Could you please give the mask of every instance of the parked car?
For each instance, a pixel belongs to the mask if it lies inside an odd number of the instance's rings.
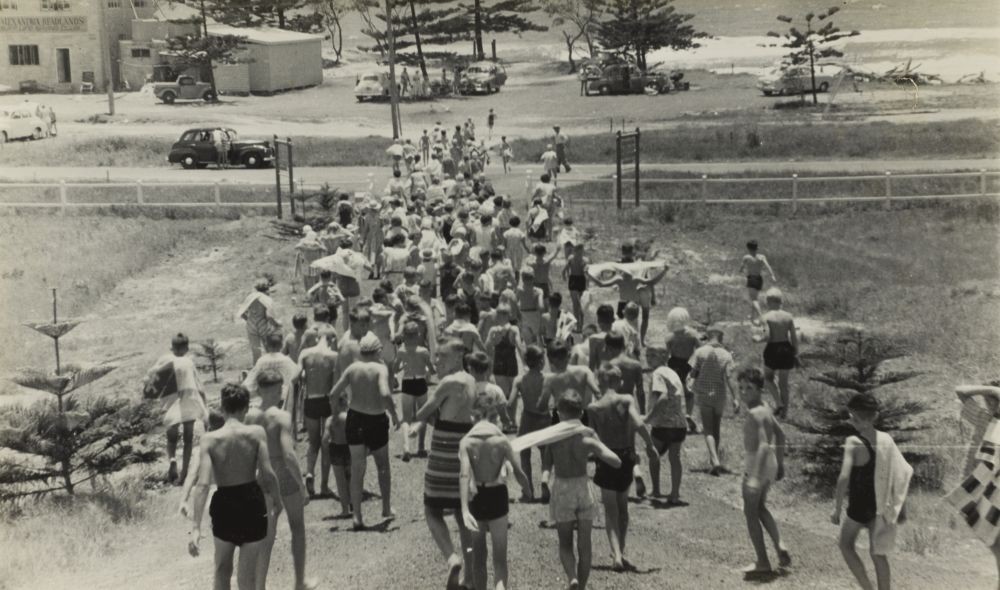
[[[48,125],[39,115],[38,104],[25,102],[19,105],[9,107],[0,105],[0,144],[11,140],[28,138],[33,139],[41,139],[47,136]]]
[[[594,93],[602,95],[621,94],[659,94],[669,92],[672,82],[668,75],[657,72],[643,72],[634,64],[614,64],[601,68],[598,76],[588,78],[585,89],[587,97]],[[593,71],[589,74],[593,76]]]
[[[381,100],[387,100],[390,95],[390,85],[388,73],[382,72],[370,72],[361,76],[357,79],[354,91],[355,96],[358,102]]]
[[[191,129],[184,132],[178,141],[173,144],[167,159],[171,164],[178,163],[187,169],[196,168],[204,168],[210,164],[216,164],[219,160],[219,154],[212,133],[219,130],[227,134],[229,144],[228,161],[231,165],[242,165],[248,168],[258,168],[270,166],[274,159],[274,151],[269,141],[254,139],[239,139],[237,133],[233,129],[216,127]]]
[[[495,62],[484,61],[470,64],[462,73],[459,84],[460,94],[467,94],[480,93],[491,94],[500,90],[507,80],[507,74],[503,65]]]
[[[178,77],[175,82],[160,82],[152,84],[152,89],[155,96],[166,104],[172,104],[177,100],[199,100],[210,101],[214,100],[215,96],[209,83],[197,81],[191,76],[186,75]]]
[[[758,79],[758,86],[765,96],[779,95],[778,96],[801,94],[803,92],[811,92],[812,87],[810,70],[807,64],[782,68],[775,68]],[[820,92],[827,92],[844,72],[844,67],[832,64],[819,64],[815,66],[816,89]]]

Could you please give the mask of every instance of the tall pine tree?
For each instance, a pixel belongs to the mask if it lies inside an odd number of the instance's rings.
[[[694,15],[677,12],[672,0],[610,0],[608,14],[609,18],[600,24],[597,35],[601,45],[607,50],[632,55],[640,69],[645,70],[647,66],[647,53],[666,47],[679,50],[699,47],[696,39],[709,38],[708,34],[697,31],[688,23]]]
[[[476,59],[485,59],[483,40],[483,33],[499,33],[510,32],[518,34],[528,31],[547,31],[547,27],[539,25],[526,18],[524,15],[541,10],[532,0],[501,0],[488,5],[481,0],[474,0],[473,4],[463,4],[462,7],[473,24],[473,35]]]
[[[423,45],[444,45],[467,37],[460,9],[452,0],[392,0],[392,21],[395,33],[395,45],[399,62],[418,64],[423,75],[427,76],[426,62],[428,58],[451,56],[445,52],[424,53]],[[362,32],[374,40],[375,45],[361,48],[385,55],[388,51],[386,37],[386,18],[382,3],[377,0],[356,0],[355,5],[365,25]],[[415,52],[406,51],[412,48]]]

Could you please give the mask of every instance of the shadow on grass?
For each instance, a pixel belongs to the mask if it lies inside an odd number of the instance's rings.
[[[755,584],[765,584],[772,583],[780,579],[788,576],[789,572],[785,569],[780,569],[767,572],[744,573],[743,578],[745,582],[749,582]]]
[[[652,508],[659,510],[665,510],[688,507],[690,503],[680,500],[676,502],[671,502],[663,500],[651,500],[649,504]]]
[[[647,575],[656,573],[661,571],[662,568],[657,568],[641,569],[634,566],[634,563],[631,567],[627,567],[623,570],[616,570],[610,565],[593,565],[591,570],[626,574]]]

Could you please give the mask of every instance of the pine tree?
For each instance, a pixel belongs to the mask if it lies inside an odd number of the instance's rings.
[[[202,367],[210,369],[213,375],[213,382],[218,382],[218,376],[217,374],[222,362],[226,358],[227,352],[227,348],[213,339],[208,339],[197,344],[193,352],[195,357],[203,361]]]
[[[673,5],[673,0],[611,0],[608,12],[609,18],[599,25],[597,36],[602,47],[607,50],[634,56],[639,69],[646,70],[648,53],[664,47],[679,50],[700,47],[696,39],[709,38],[708,34],[697,31],[688,23],[695,15],[679,13]]]
[[[538,11],[539,7],[531,0],[502,0],[488,4],[478,0],[474,0],[472,5],[467,4],[461,5],[468,17],[473,23],[473,36],[475,51],[474,59],[485,59],[483,40],[484,33],[502,33],[509,32],[519,34],[529,31],[547,31],[548,27],[538,25],[523,16],[530,13]]]

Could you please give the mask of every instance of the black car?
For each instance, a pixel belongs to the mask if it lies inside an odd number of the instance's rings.
[[[219,156],[214,137],[215,132],[220,131],[224,134],[229,145],[228,156],[228,163],[233,166],[242,165],[248,168],[259,168],[271,166],[274,158],[274,151],[269,141],[256,139],[248,140],[239,139],[236,131],[226,128],[200,128],[186,130],[177,142],[173,144],[167,159],[171,163],[178,163],[187,169],[205,167],[219,162]]]

